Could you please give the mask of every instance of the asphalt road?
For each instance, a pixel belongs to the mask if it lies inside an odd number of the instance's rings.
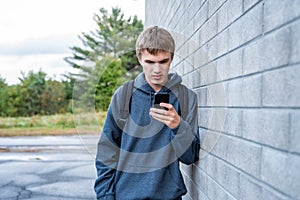
[[[95,199],[93,186],[96,175],[94,164],[95,152],[95,147],[99,136],[86,136],[82,137],[77,135],[73,136],[56,136],[34,137],[22,137],[0,138],[0,199],[14,200],[21,199],[63,200],[78,199]]]

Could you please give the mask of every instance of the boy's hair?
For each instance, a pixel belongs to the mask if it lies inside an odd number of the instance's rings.
[[[171,59],[173,59],[175,48],[175,44],[174,40],[172,36],[167,30],[157,26],[153,26],[146,29],[141,33],[137,39],[136,44],[136,54],[139,59],[141,58],[141,54],[143,50],[145,50],[150,53],[150,54],[155,55],[160,51],[169,52],[171,53]]]

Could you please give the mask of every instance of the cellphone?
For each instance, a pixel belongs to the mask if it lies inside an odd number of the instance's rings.
[[[169,103],[169,93],[157,93],[156,95],[155,93],[154,100],[154,107],[157,108],[168,110],[169,109],[160,106],[159,104],[163,102],[164,103]]]

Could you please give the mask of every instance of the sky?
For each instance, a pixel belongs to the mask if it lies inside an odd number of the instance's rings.
[[[21,71],[26,74],[30,71],[38,72],[40,70],[47,73],[49,77],[61,80],[62,78],[61,74],[68,72],[77,72],[70,65],[63,60],[63,58],[72,55],[69,48],[73,46],[80,46],[81,43],[78,37],[83,31],[87,33],[96,29],[96,25],[93,19],[95,13],[99,14],[99,8],[103,7],[110,12],[111,7],[119,7],[124,13],[126,17],[137,15],[140,20],[144,21],[144,0],[10,0],[8,1],[1,1],[0,6],[0,76],[5,79],[7,84],[11,85],[20,83],[19,77],[22,77]]]

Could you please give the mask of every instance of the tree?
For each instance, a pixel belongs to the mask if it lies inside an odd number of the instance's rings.
[[[72,67],[80,70],[80,72],[76,74],[69,74],[69,77],[77,80],[77,84],[74,93],[76,97],[73,97],[81,100],[83,105],[93,104],[102,101],[101,105],[97,104],[97,108],[103,109],[107,106],[116,86],[111,79],[121,80],[122,76],[132,75],[132,73],[126,73],[126,72],[136,68],[138,65],[138,61],[135,54],[135,42],[143,27],[142,21],[138,20],[136,16],[125,19],[122,11],[118,8],[112,8],[111,15],[102,7],[98,16],[96,13],[94,19],[97,25],[97,30],[87,33],[83,33],[79,37],[84,47],[71,47],[73,57],[66,57],[65,61],[69,63]],[[96,101],[90,101],[92,97]],[[77,90],[81,92],[76,92]]]
[[[42,93],[43,93],[46,86],[46,73],[40,71],[36,73],[32,71],[30,71],[26,76],[26,74],[22,72],[22,78],[19,78],[21,82],[20,91],[20,97],[22,100],[22,104],[23,106],[19,108],[19,111],[20,115],[31,116],[38,114],[41,112],[42,108],[41,98],[40,98]]]
[[[64,86],[64,84],[55,80],[47,80],[46,85],[46,86],[43,92],[40,96],[41,104],[41,108],[40,113],[48,115],[60,113],[65,113],[67,110],[68,101],[66,98],[66,94]]]

